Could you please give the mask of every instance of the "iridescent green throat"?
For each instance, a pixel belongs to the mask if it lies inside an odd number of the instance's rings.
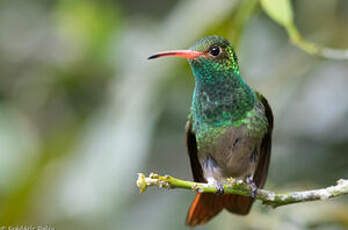
[[[203,126],[216,127],[234,125],[240,124],[240,120],[246,117],[247,112],[254,108],[255,98],[254,92],[249,88],[245,82],[240,76],[238,68],[238,64],[225,66],[223,63],[209,62],[209,59],[202,59],[190,62],[196,82],[192,101],[193,117],[196,126],[203,128]]]

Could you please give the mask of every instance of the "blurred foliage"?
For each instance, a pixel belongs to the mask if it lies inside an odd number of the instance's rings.
[[[346,119],[348,112],[348,93],[346,89],[348,66],[346,61],[324,60],[303,52],[291,44],[285,30],[264,13],[265,4],[278,14],[283,1],[263,1],[251,0],[184,1],[88,0],[25,0],[2,0],[0,4],[0,189],[0,225],[49,224],[57,229],[183,229],[186,212],[195,194],[184,191],[163,192],[155,190],[139,196],[135,185],[136,173],[153,171],[190,180],[191,174],[184,144],[184,127],[191,100],[194,83],[187,62],[174,59],[148,62],[145,57],[160,50],[188,47],[193,41],[205,35],[218,34],[231,40],[238,51],[242,75],[250,85],[262,92],[271,103],[275,116],[275,129],[271,168],[267,188],[279,191],[316,188],[329,185],[341,177],[347,177],[348,125]],[[274,210],[270,210],[257,203],[249,216],[243,218],[224,212],[201,229],[274,229],[348,229],[348,198],[339,198],[332,201],[295,205]],[[294,20],[303,37],[316,43],[342,49],[348,47],[348,29],[346,25],[348,10],[347,0],[312,0],[308,1],[291,1]]]
[[[284,27],[287,31],[291,41],[300,48],[306,52],[310,54],[325,58],[331,59],[344,60],[348,60],[348,49],[343,50],[327,48],[303,39],[300,33],[294,23],[292,6],[290,0],[261,0],[261,4],[270,17]]]

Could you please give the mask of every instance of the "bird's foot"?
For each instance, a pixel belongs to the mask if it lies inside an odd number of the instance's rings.
[[[217,181],[215,182],[217,182],[216,185],[217,190],[216,194],[219,195],[223,195],[224,193],[224,188],[223,184]]]
[[[246,179],[246,183],[251,187],[250,195],[252,198],[256,198],[256,194],[258,189],[256,185],[253,180],[253,177],[252,176],[248,176]]]
[[[217,179],[212,178],[208,178],[208,184],[210,184],[215,185],[217,190],[216,193],[218,195],[223,195],[224,193],[224,188],[223,184],[216,180]]]

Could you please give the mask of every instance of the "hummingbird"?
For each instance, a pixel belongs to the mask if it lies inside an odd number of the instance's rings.
[[[229,41],[219,36],[207,36],[198,40],[187,50],[176,50],[160,52],[153,55],[147,59],[163,57],[179,57],[187,59],[191,67],[195,81],[191,108],[186,126],[186,144],[194,181],[212,184],[217,188],[217,193],[197,193],[189,209],[185,223],[190,226],[202,225],[218,214],[221,210],[225,209],[234,214],[244,215],[248,214],[254,201],[255,195],[258,188],[263,188],[267,177],[271,153],[271,144],[273,124],[273,116],[271,108],[265,97],[260,93],[250,88],[240,74],[237,55]],[[225,194],[223,185],[230,177],[243,180],[252,187],[250,197],[232,194]]]

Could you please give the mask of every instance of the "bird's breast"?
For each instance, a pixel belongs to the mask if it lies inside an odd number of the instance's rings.
[[[256,107],[247,113],[243,118],[236,121],[224,122],[224,124],[220,126],[212,125],[208,123],[202,123],[196,122],[196,136],[198,151],[198,155],[201,165],[210,155],[216,162],[219,167],[218,171],[223,172],[221,176],[225,177],[229,176],[243,178],[247,175],[253,172],[253,154],[258,153],[262,139],[267,131],[268,123],[264,113],[263,107],[254,106]]]

